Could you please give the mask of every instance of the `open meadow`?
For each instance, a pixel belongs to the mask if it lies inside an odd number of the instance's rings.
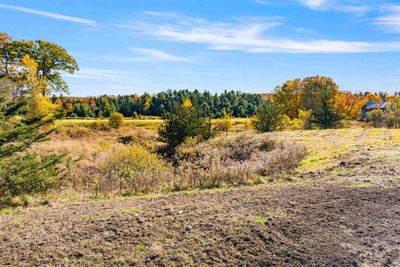
[[[2,211],[0,217],[0,250],[2,254],[0,265],[11,265],[17,261],[21,265],[85,265],[92,266],[155,265],[162,266],[237,265],[246,264],[255,265],[296,266],[300,265],[373,266],[397,266],[400,262],[400,172],[398,168],[400,159],[400,129],[349,128],[345,129],[276,132],[265,134],[270,138],[305,146],[307,153],[294,172],[272,176],[250,186],[244,185],[237,187],[223,185],[215,189],[192,189],[170,193],[151,193],[133,197],[119,197],[109,198],[101,194],[94,198],[93,191],[76,191],[83,184],[82,177],[73,176],[65,188],[49,199],[50,205],[20,209],[7,209]],[[118,142],[119,137],[129,135],[138,137],[143,146],[150,148],[157,138],[155,132],[127,126],[118,130],[106,131],[90,131],[86,128],[77,128],[72,132],[69,127],[63,127],[47,141],[37,145],[34,149],[45,151],[53,150],[68,151],[81,159],[74,171],[82,170],[91,166],[116,146],[123,145]]]
[[[157,131],[158,127],[164,123],[162,119],[158,117],[143,116],[143,118],[137,119],[124,119],[124,126],[131,126],[131,127]],[[74,119],[73,117],[69,119],[62,119],[56,123],[60,126],[71,126],[69,127],[79,126],[92,127],[100,123],[107,125],[108,123],[108,119],[94,119],[90,118],[86,119],[78,118]],[[251,123],[251,119],[247,118],[231,118],[232,128],[233,131],[241,131],[245,130],[249,127]],[[219,120],[214,118],[213,122],[214,124]]]

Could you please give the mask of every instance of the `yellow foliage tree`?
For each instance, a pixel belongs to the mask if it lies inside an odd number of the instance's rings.
[[[182,106],[186,109],[190,109],[193,105],[191,101],[189,99],[185,99],[183,102]]]
[[[52,104],[49,98],[41,94],[43,88],[47,88],[47,82],[45,77],[38,77],[36,74],[38,65],[29,55],[25,55],[22,59],[21,64],[23,70],[20,75],[21,75],[20,79],[25,86],[27,95],[29,96],[29,99],[27,107],[28,109],[28,116],[31,117],[39,116],[43,117],[48,116],[52,116],[56,108],[56,105]]]
[[[364,98],[365,103],[366,102],[382,102],[382,100],[379,95],[374,94],[370,93]]]

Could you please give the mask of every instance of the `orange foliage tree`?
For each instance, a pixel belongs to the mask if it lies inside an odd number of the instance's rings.
[[[358,94],[354,94],[350,92],[339,92],[338,96],[336,97],[338,98],[337,103],[337,107],[340,112],[348,118],[357,119],[360,117],[362,107],[363,107],[365,103],[365,99],[362,95]]]

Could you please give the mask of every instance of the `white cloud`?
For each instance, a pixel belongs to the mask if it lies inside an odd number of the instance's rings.
[[[130,49],[142,55],[140,56],[143,56],[137,59],[139,61],[166,61],[179,62],[183,62],[190,61],[186,58],[185,58],[173,55],[163,51],[155,49],[143,48],[132,48]]]
[[[132,80],[136,80],[136,78],[134,78],[135,74],[134,73],[130,73],[112,70],[107,69],[91,68],[82,67],[79,71],[72,75],[70,74],[65,74],[64,76],[68,77],[86,79],[94,80],[111,81]]]
[[[329,2],[326,0],[295,0],[306,6],[310,8],[319,8],[323,6]]]
[[[383,9],[389,14],[376,18],[374,21],[374,23],[389,32],[393,32],[398,33],[400,32],[400,5],[395,5],[391,6],[387,6]]]
[[[34,14],[38,15],[52,18],[65,21],[89,25],[93,25],[92,26],[96,24],[96,21],[87,19],[69,16],[64,15],[45,11],[28,8],[19,6],[11,5],[0,4],[0,8],[18,11],[20,12]]]
[[[372,10],[376,6],[370,4],[366,1],[362,2],[364,4],[359,4],[358,2],[347,0],[294,0],[310,9],[316,10],[327,11],[332,11],[348,13],[353,13],[357,15],[362,15]]]
[[[147,35],[160,40],[202,44],[213,50],[233,50],[254,53],[269,53],[273,52],[296,53],[354,53],[379,52],[400,51],[400,42],[370,42],[338,40],[309,40],[307,41],[284,38],[268,37],[266,34],[268,30],[281,24],[272,20],[257,18],[250,18],[228,23],[217,23],[199,19],[190,20],[186,17],[183,21],[177,19],[167,22],[159,23],[153,23],[141,21],[137,21],[130,24],[119,26],[133,30],[136,33]]]

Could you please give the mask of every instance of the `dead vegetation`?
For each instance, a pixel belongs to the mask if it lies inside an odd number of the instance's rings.
[[[62,127],[48,142],[37,145],[34,149],[43,154],[58,151],[62,151],[70,154],[79,159],[73,168],[70,178],[64,182],[63,186],[60,190],[73,190],[88,195],[132,195],[188,189],[201,188],[208,188],[259,183],[273,179],[278,174],[292,172],[306,154],[303,146],[288,142],[277,141],[266,135],[259,135],[249,132],[236,134],[222,135],[206,142],[196,143],[192,140],[180,146],[174,156],[173,162],[156,154],[158,143],[156,134],[150,131],[128,127],[114,130],[98,131],[76,126],[77,127]]]
[[[293,171],[304,157],[306,152],[304,147],[297,144],[286,142],[278,142],[269,136],[265,135],[257,135],[253,133],[246,132],[241,134],[229,135],[223,135],[205,142],[194,144],[190,142],[182,145],[178,148],[175,156],[177,168],[179,174],[177,184],[178,188],[191,188],[195,187],[206,188],[219,187],[225,185],[240,185],[261,182],[265,179],[273,179],[276,175]]]

